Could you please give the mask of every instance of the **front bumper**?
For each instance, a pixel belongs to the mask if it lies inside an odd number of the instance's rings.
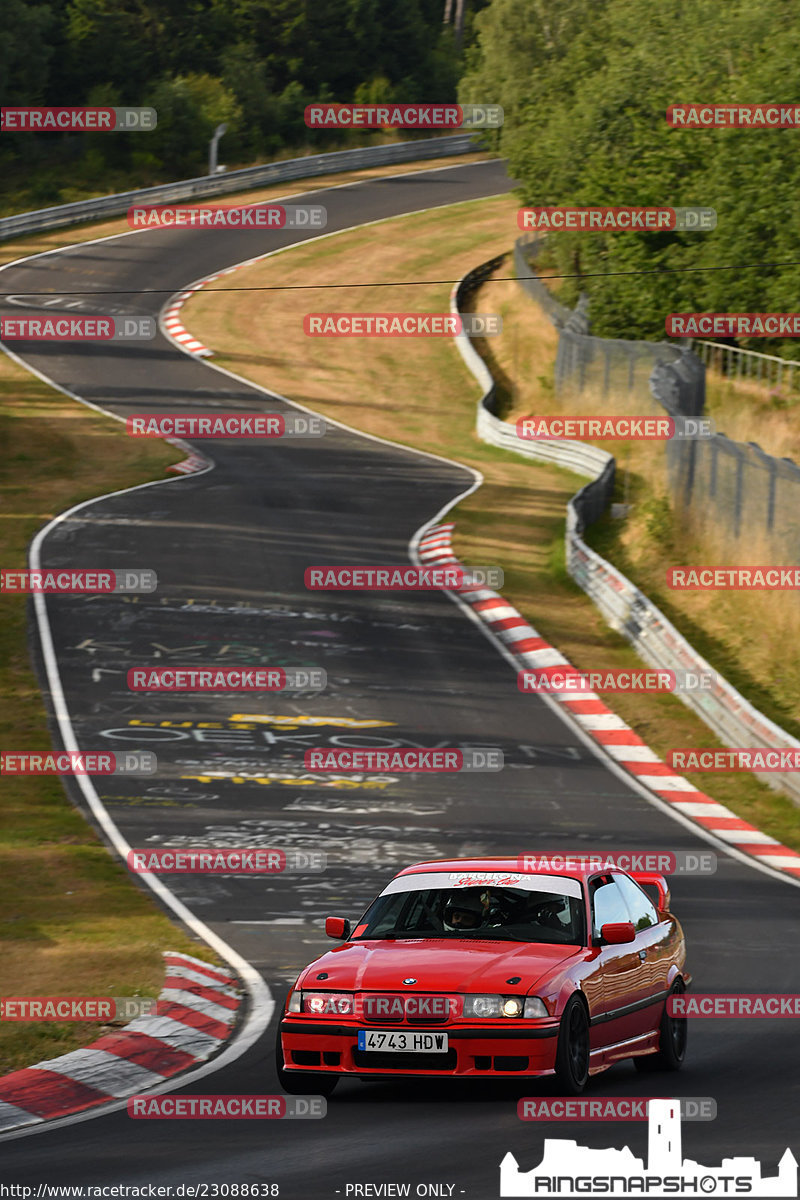
[[[553,1074],[559,1026],[557,1021],[526,1022],[525,1028],[490,1022],[477,1027],[473,1024],[413,1026],[413,1033],[447,1033],[448,1053],[383,1053],[358,1051],[357,1033],[365,1024],[318,1021],[299,1015],[281,1020],[280,1031],[285,1070],[343,1075],[392,1077],[414,1075],[449,1077],[506,1077]],[[409,1026],[403,1025],[396,1027],[410,1033]]]

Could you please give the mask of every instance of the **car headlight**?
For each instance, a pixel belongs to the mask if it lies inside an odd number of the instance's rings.
[[[464,997],[463,1016],[469,1018],[485,1018],[520,1017],[523,1013],[523,999],[515,996],[487,995],[469,995]]]
[[[294,990],[289,999],[287,1010],[290,1013],[300,1013],[302,1010],[302,992],[298,990]]]
[[[528,997],[525,999],[523,1016],[526,1018],[546,1018],[550,1015],[543,1001],[537,997]]]
[[[292,1001],[296,996],[300,998],[300,1008],[295,1010],[290,1007],[290,1011],[299,1011],[312,1015],[339,1016],[354,1015],[354,997],[351,993],[317,992],[302,991],[293,994]]]

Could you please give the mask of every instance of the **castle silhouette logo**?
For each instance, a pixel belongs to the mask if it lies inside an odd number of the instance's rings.
[[[542,1161],[538,1167],[522,1173],[515,1158],[509,1151],[500,1164],[500,1196],[504,1198],[520,1197],[561,1198],[581,1195],[671,1197],[678,1195],[713,1196],[798,1197],[798,1163],[791,1150],[787,1148],[779,1163],[777,1176],[762,1177],[760,1162],[752,1157],[725,1158],[719,1167],[704,1167],[695,1161],[682,1158],[680,1104],[677,1099],[652,1099],[649,1106],[649,1132],[647,1165],[628,1149],[591,1149],[565,1139],[545,1139]]]

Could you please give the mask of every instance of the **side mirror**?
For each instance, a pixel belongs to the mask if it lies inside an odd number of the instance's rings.
[[[328,937],[341,940],[349,938],[351,930],[350,920],[339,917],[327,917],[325,923],[325,932]]]
[[[632,922],[621,922],[617,923],[608,923],[603,925],[601,929],[601,937],[603,942],[607,944],[614,945],[630,943],[635,940],[635,930]]]

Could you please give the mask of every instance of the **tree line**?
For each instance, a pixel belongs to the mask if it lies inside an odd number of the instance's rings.
[[[304,106],[315,101],[454,101],[460,68],[457,29],[442,0],[5,0],[3,37],[0,41],[0,94],[4,105],[94,105],[152,107],[158,110],[158,128],[143,134],[46,134],[4,133],[0,143],[1,187],[40,205],[72,198],[69,192],[124,177],[135,184],[206,173],[208,142],[217,123],[227,124],[220,160],[240,165],[274,157],[289,148],[336,149],[331,131],[307,129],[304,122]],[[469,45],[473,17],[488,0],[472,0],[466,19],[463,44]],[[337,134],[338,145],[364,135]]]
[[[627,0],[494,0],[477,18],[458,95],[463,102],[489,98],[505,108],[505,124],[493,143],[509,160],[509,172],[520,181],[519,195],[525,205],[704,205],[716,209],[719,223],[713,233],[563,231],[548,238],[548,262],[563,276],[562,299],[573,304],[581,290],[590,293],[593,331],[606,336],[660,338],[667,312],[794,312],[800,308],[800,129],[677,130],[667,126],[666,106],[681,103],[795,103],[800,90],[800,9],[795,0],[691,0],[661,0],[656,4]],[[747,347],[800,358],[798,341],[741,340]]]

